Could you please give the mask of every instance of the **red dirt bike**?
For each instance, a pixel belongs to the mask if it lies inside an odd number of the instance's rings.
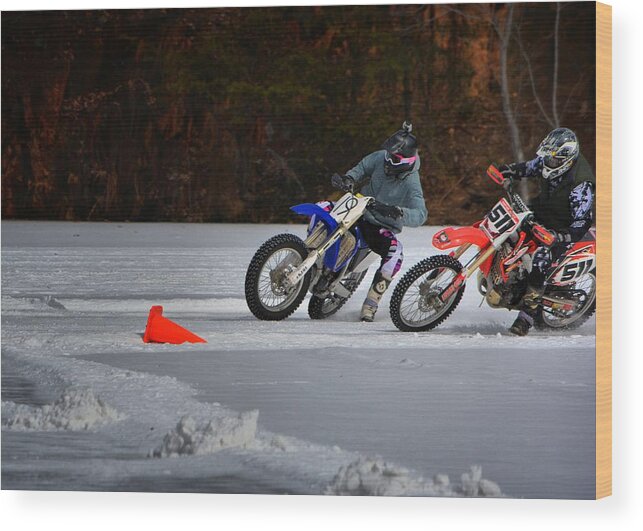
[[[527,287],[527,275],[531,271],[533,252],[542,244],[552,244],[554,236],[538,223],[518,193],[513,192],[513,185],[492,165],[487,170],[487,176],[507,189],[507,198],[502,198],[482,220],[469,227],[449,227],[437,232],[432,241],[434,247],[440,250],[455,249],[447,255],[437,255],[424,259],[408,271],[396,285],[390,304],[390,315],[395,326],[402,331],[426,331],[436,327],[448,318],[460,302],[468,279],[477,271],[478,290],[492,308],[518,309]],[[542,296],[536,301],[538,305],[535,326],[541,329],[571,329],[580,326],[596,311],[596,244],[594,231],[590,230],[583,240],[572,245],[551,267],[546,280]],[[463,266],[458,259],[472,246],[478,248],[478,252]]]

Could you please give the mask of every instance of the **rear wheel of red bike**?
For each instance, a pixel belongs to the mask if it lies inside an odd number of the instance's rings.
[[[572,310],[567,310],[545,307],[540,309],[534,319],[534,325],[537,329],[546,330],[570,330],[578,328],[588,320],[596,312],[596,271],[593,270],[568,286],[547,286],[543,295],[556,299],[572,300],[576,302],[576,307]]]

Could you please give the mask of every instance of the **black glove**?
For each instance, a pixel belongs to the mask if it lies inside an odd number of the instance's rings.
[[[513,183],[517,176],[515,169],[510,165],[505,164],[497,166],[497,167],[500,172],[505,179],[502,185],[505,190],[509,190],[512,187]]]
[[[403,212],[401,208],[396,206],[388,205],[384,203],[375,200],[369,205],[369,209],[376,213],[380,214],[381,216],[388,217],[394,219],[399,219],[403,217]]]
[[[508,164],[501,164],[503,165],[498,165],[496,166],[502,175],[506,178],[512,179],[516,176],[516,172],[512,165]]]
[[[353,192],[354,184],[355,186],[355,181],[351,177],[346,175],[342,176],[336,173],[331,177],[331,182],[332,186],[336,188],[344,191]]]

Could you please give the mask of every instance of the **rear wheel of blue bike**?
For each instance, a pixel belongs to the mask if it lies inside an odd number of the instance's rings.
[[[349,295],[345,297],[332,293],[324,297],[313,295],[309,302],[308,309],[308,313],[311,319],[324,319],[336,313],[348,300],[360,284],[368,271],[364,271],[350,274],[339,282],[349,291]]]

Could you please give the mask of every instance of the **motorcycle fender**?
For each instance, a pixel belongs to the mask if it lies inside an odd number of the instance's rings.
[[[594,269],[596,265],[595,255],[591,254],[583,254],[578,256],[569,256],[557,267],[552,271],[547,280],[552,284],[561,286],[573,283],[581,277]]]
[[[573,244],[571,249],[567,251],[566,255],[570,255],[576,253],[581,253],[595,255],[596,253],[596,241],[584,241],[580,241]]]
[[[437,232],[433,238],[432,243],[435,248],[442,250],[458,247],[464,244],[469,243],[481,248],[487,247],[491,243],[489,239],[482,230],[476,227],[462,227],[458,228],[448,227]]]
[[[338,225],[337,221],[325,210],[317,204],[307,203],[296,205],[290,208],[295,213],[312,217],[314,214],[318,220],[322,220],[327,226],[330,232],[334,231]]]

